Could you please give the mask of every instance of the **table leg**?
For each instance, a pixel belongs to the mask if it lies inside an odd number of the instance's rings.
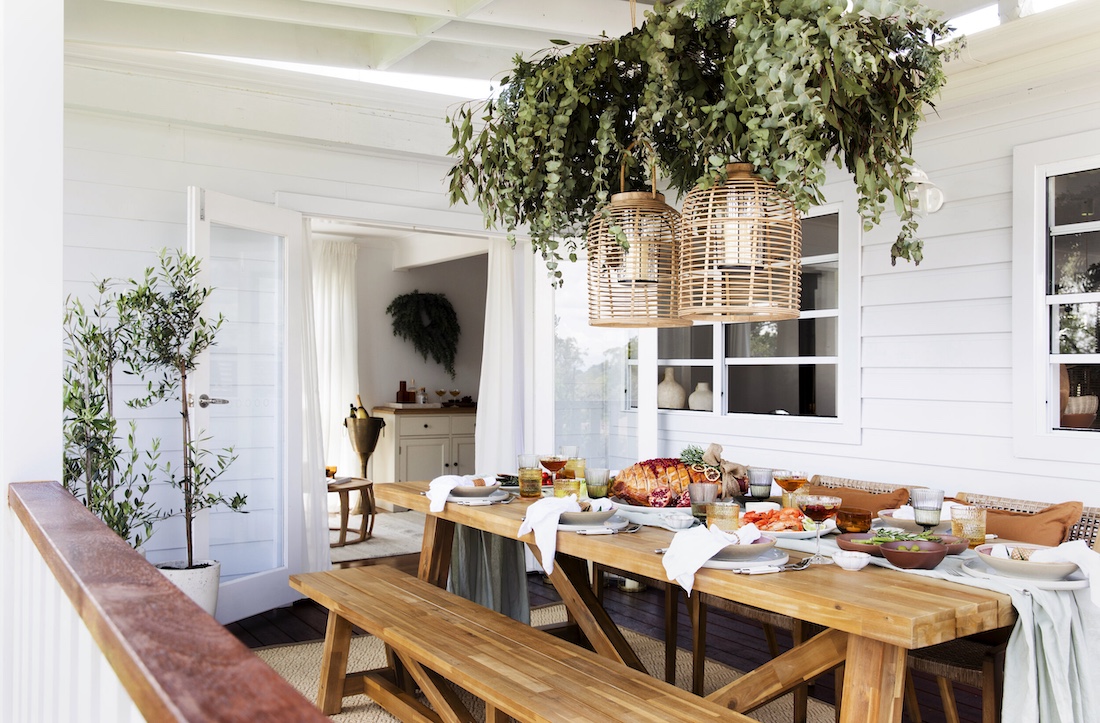
[[[345,675],[346,677],[352,626],[347,620],[330,610],[328,615],[317,701],[318,707],[327,715],[333,715],[341,712]]]
[[[587,561],[559,553],[555,558],[554,571],[548,576],[569,612],[575,619],[582,632],[598,654],[621,662],[637,670],[648,673],[645,667],[603,607],[598,602],[589,582]],[[541,565],[541,555],[535,543],[527,544]]]
[[[419,578],[442,588],[446,587],[451,565],[451,559],[452,547],[456,523],[445,520],[433,515],[426,516],[418,574]]]
[[[799,646],[793,648],[707,696],[711,700],[741,713],[747,713],[779,696],[784,694],[830,670],[845,661],[846,649],[850,650],[851,640],[856,638],[838,630],[828,629]],[[863,682],[874,681],[877,671],[869,669]],[[865,720],[869,723],[880,720],[873,716],[865,719],[851,718],[852,721]],[[846,687],[844,693],[847,698],[850,689]]]
[[[849,638],[840,715],[840,723],[853,723],[900,722],[904,692],[906,673],[907,652],[904,648],[853,635]]]

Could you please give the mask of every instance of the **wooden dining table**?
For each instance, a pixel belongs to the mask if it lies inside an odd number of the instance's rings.
[[[814,565],[802,571],[742,576],[727,570],[700,568],[695,577],[694,590],[800,619],[824,627],[824,631],[706,696],[743,714],[844,663],[845,667],[839,720],[847,723],[901,721],[907,651],[1014,624],[1016,617],[1010,596],[980,588],[873,566],[852,573],[833,565]],[[589,561],[644,577],[667,579],[658,549],[668,547],[674,533],[655,526],[644,526],[634,534],[584,535],[559,530],[553,574],[548,576],[574,620],[596,652],[644,671],[644,666],[598,600],[589,582]],[[418,576],[436,585],[446,586],[456,523],[527,543],[537,559],[540,555],[532,534],[517,534],[530,501],[518,497],[507,504],[471,506],[448,502],[442,512],[430,512],[426,481],[376,485],[376,496],[387,503],[427,513]]]

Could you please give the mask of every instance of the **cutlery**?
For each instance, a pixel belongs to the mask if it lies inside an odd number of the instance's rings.
[[[614,530],[606,527],[577,530],[576,533],[580,535],[604,535],[624,533],[628,534],[636,532],[643,526],[639,524],[634,524],[620,530]]]

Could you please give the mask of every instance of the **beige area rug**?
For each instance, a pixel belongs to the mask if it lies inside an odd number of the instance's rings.
[[[332,563],[354,560],[393,556],[420,552],[424,525],[424,514],[411,511],[393,512],[379,511],[376,515],[372,536],[363,542],[330,549]],[[349,519],[349,538],[357,537],[361,516],[351,515]],[[339,527],[339,516],[329,514],[329,527]],[[338,542],[339,532],[330,530],[330,542]]]
[[[253,651],[308,699],[316,700],[323,643],[317,642],[257,649]],[[387,723],[398,720],[364,695],[345,697],[343,712],[331,718],[340,723]],[[367,670],[385,665],[383,647],[378,639],[368,636],[353,637],[349,659],[349,670]],[[624,629],[624,634],[649,671],[664,675],[664,647],[661,641]],[[750,716],[766,723],[790,723],[793,714],[791,696],[787,695],[752,712]],[[720,663],[707,661],[704,690],[709,694],[742,674]],[[810,698],[808,709],[808,722],[813,723],[834,723],[834,708],[829,705]],[[677,658],[677,687],[690,690],[691,661],[690,652],[680,649]],[[533,623],[539,625],[565,620],[564,606],[555,605],[532,611]],[[484,710],[481,702],[463,691],[459,691],[474,716],[483,720]]]

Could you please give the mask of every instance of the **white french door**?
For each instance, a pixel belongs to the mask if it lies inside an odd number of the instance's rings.
[[[290,351],[303,348],[302,330],[295,310],[304,302],[299,281],[303,250],[301,213],[193,187],[189,188],[189,252],[201,258],[202,284],[214,288],[206,308],[206,316],[225,315],[216,345],[206,353],[193,374],[190,389],[195,437],[215,452],[231,446],[238,457],[216,484],[216,491],[231,497],[236,491],[247,495],[246,515],[215,507],[196,523],[196,557],[219,560],[223,565],[217,619],[224,624],[284,605],[300,597],[289,588],[287,576],[304,570],[304,524],[301,470],[302,385],[299,355]]]

